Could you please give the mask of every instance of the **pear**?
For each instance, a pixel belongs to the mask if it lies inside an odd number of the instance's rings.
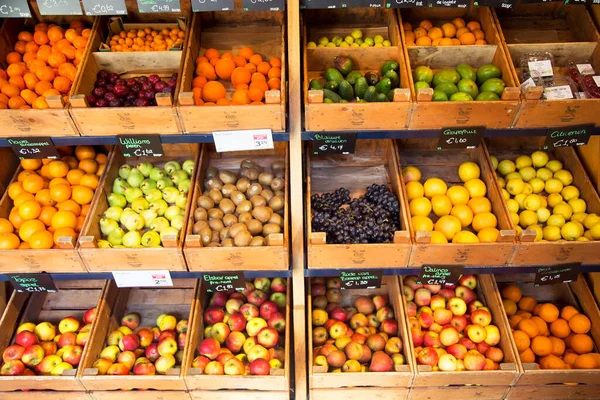
[[[97,244],[98,246],[98,248],[111,248],[114,246],[111,243],[106,240],[98,240]]]
[[[131,231],[126,233],[123,237],[122,242],[123,246],[127,247],[128,248],[139,247],[141,243],[141,236],[139,232],[137,231]]]
[[[139,188],[142,183],[144,180],[144,175],[136,169],[132,169],[132,170],[127,179],[127,183],[132,187],[137,188]]]
[[[149,179],[146,179],[141,183],[140,188],[144,194],[145,195],[149,192],[157,187],[156,181],[151,179],[152,178],[147,178]]]
[[[177,188],[173,187],[168,187],[162,190],[162,197],[166,202],[170,204],[174,204],[176,199],[179,194],[179,192]]]
[[[162,232],[165,228],[169,228],[170,227],[170,223],[169,222],[166,218],[162,217],[155,217],[150,223],[150,224],[149,228],[153,230],[158,232]],[[151,211],[153,210],[148,210]]]
[[[122,222],[128,231],[140,230],[144,228],[145,222],[144,218],[140,215],[134,212],[124,217]]]
[[[163,196],[162,197],[162,192],[158,189],[152,189],[147,193],[145,195],[145,199],[151,202],[158,200],[161,200]]]
[[[138,213],[140,213],[145,210],[149,209],[149,202],[143,197],[139,197],[132,202],[131,205],[132,210]]]
[[[158,216],[163,216],[168,208],[168,204],[164,200],[160,199],[152,202],[150,202],[149,209],[157,211]]]
[[[177,197],[175,201],[175,205],[183,209],[185,209],[187,204],[187,194],[182,193],[180,192]]]
[[[111,193],[108,197],[108,201],[110,206],[113,207],[118,207],[122,208],[126,206],[127,205],[127,201],[124,195],[123,194]]]
[[[166,211],[164,212],[164,216],[170,221],[171,221],[178,215],[183,215],[183,211],[180,207],[173,205],[168,207]]]
[[[144,177],[149,177],[149,176],[151,172],[154,167],[151,162],[141,162],[136,165],[136,169],[143,174]]]
[[[191,185],[191,180],[188,178],[178,183],[178,190],[186,194],[189,192]]]
[[[153,210],[148,209],[141,211],[140,214],[144,219],[145,222],[144,227],[145,229],[151,228],[152,224],[153,221],[157,218],[158,214],[156,210]]]
[[[155,181],[157,181],[160,179],[167,177],[167,175],[163,169],[162,168],[154,167],[151,171],[149,177],[151,179]]]
[[[118,177],[113,181],[113,185],[112,192],[118,194],[124,194],[125,190],[130,186],[125,179],[123,179],[119,177]]]
[[[125,234],[124,230],[119,227],[110,232],[107,239],[113,246],[117,245],[121,245],[123,237]]]
[[[166,163],[164,169],[167,174],[167,175],[171,176],[175,171],[180,170],[181,170],[181,165],[176,161],[170,161]]]
[[[171,226],[179,230],[182,228],[184,219],[183,215],[175,215],[171,220]]]
[[[177,185],[183,181],[190,178],[189,177],[188,175],[185,171],[181,170],[177,170],[171,175],[171,179],[175,185]]]
[[[163,190],[167,187],[174,186],[174,184],[172,180],[166,177],[158,180],[157,181],[157,189],[162,190]]]
[[[123,211],[123,208],[119,206],[111,206],[104,212],[103,216],[118,221]]]
[[[119,176],[123,179],[127,179],[130,174],[132,167],[130,166],[131,165],[125,164],[121,166],[118,171]]]
[[[106,236],[111,232],[116,229],[120,227],[117,221],[113,219],[109,218],[101,218],[99,222],[100,223],[100,227],[102,234]]]
[[[160,247],[161,241],[159,233],[151,230],[143,234],[142,238],[141,239],[141,244],[145,247]]]
[[[162,230],[161,229],[160,235],[161,241],[165,240],[165,238],[167,238],[172,241],[173,237],[177,238],[179,233],[179,232],[176,228],[172,227],[168,227]]]
[[[125,190],[125,194],[126,200],[130,203],[131,203],[138,198],[139,198],[143,196],[143,194],[142,190],[138,188],[130,187]]]
[[[184,161],[182,165],[182,169],[189,175],[191,176],[193,172],[194,168],[194,161],[190,159],[185,161]]]

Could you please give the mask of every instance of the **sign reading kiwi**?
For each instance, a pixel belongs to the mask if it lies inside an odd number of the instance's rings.
[[[221,292],[233,290],[244,290],[246,287],[245,279],[243,271],[232,271],[228,272],[211,273],[203,274],[202,278],[203,284],[208,292]]]
[[[162,144],[159,135],[117,135],[117,142],[122,152],[125,157],[136,157],[151,156],[160,157],[164,155]]]
[[[21,293],[39,293],[44,292],[53,293],[58,291],[54,284],[52,279],[48,273],[41,273],[39,274],[21,274],[9,275],[8,278],[16,292]]]
[[[383,274],[383,270],[379,269],[371,269],[367,270],[340,271],[341,289],[375,289],[380,288]]]
[[[213,11],[232,11],[234,8],[234,0],[192,0],[192,8],[194,12]]]
[[[588,143],[594,124],[584,124],[586,125],[569,126],[565,127],[553,128],[548,129],[546,139],[543,150],[551,149],[549,150],[559,147],[565,147],[586,145]]]
[[[352,154],[355,152],[355,148],[357,135],[356,133],[318,133],[313,136],[312,141],[313,155],[327,154]]]
[[[470,0],[429,0],[429,7],[442,7],[463,8],[467,8],[470,3]]]
[[[127,15],[127,10],[126,5],[124,0],[82,0],[84,8],[86,15],[90,16],[95,15]]]
[[[59,157],[59,155],[50,137],[14,137],[8,139],[8,142],[19,159],[39,159],[50,158],[55,159]]]
[[[28,4],[26,0],[4,0],[0,5],[0,18],[31,18],[31,13]]]
[[[476,126],[474,127],[450,127],[441,129],[437,149],[469,149],[478,147],[480,143],[486,128],[483,126]]]
[[[341,8],[342,2],[344,0],[300,0],[300,8],[309,9],[323,9],[328,8],[330,9]]]
[[[478,0],[474,2],[475,7],[476,6],[484,6],[500,8],[505,9],[513,9],[516,3],[516,0]]]
[[[551,267],[543,267],[537,268],[535,278],[535,286],[555,284],[558,283],[567,283],[577,280],[580,269],[581,263],[569,263],[567,264],[555,265]]]
[[[37,2],[41,15],[82,15],[83,13],[80,4],[78,0],[41,0]]]
[[[244,11],[280,11],[285,10],[285,0],[242,0],[242,7]]]
[[[386,8],[401,8],[422,7],[426,7],[428,4],[427,0],[387,0],[385,1],[386,5]]]
[[[423,265],[419,273],[417,280],[417,284],[441,285],[446,284],[456,284],[463,272],[465,266],[457,265],[448,266],[434,265]]]
[[[137,0],[138,5],[138,9],[140,13],[152,13],[175,12],[181,12],[180,0]]]

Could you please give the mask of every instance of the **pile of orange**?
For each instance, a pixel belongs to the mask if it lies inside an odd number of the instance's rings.
[[[111,52],[132,52],[155,51],[164,51],[182,44],[185,38],[186,33],[178,28],[168,29],[162,29],[160,32],[151,28],[144,29],[134,29],[122,31],[118,34],[112,36],[109,42]]]
[[[73,153],[73,147],[56,148],[62,156],[60,160],[44,159],[28,159],[20,161],[22,169],[16,181],[10,184],[7,190],[13,205],[8,218],[0,218],[0,249],[48,249],[57,247],[59,237],[77,237],[89,212],[91,202],[107,160],[107,154],[96,152],[93,146],[78,146]]]
[[[464,19],[460,18],[455,18],[450,22],[446,22],[437,28],[430,20],[424,20],[420,22],[418,27],[413,30],[412,25],[408,22],[403,22],[403,27],[405,38],[405,44],[408,46],[443,46],[466,45],[483,45],[487,44],[484,33],[479,22],[473,21],[466,23]]]
[[[7,70],[0,69],[0,109],[47,109],[48,105],[46,101],[46,96],[65,96],[69,93],[77,72],[77,68],[83,57],[85,48],[92,31],[85,28],[84,21],[71,22],[70,28],[66,30],[59,26],[45,23],[40,23],[35,26],[34,33],[23,31],[18,34],[18,40],[14,46],[14,51],[6,55]]]
[[[568,305],[560,309],[552,303],[539,303],[532,296],[523,296],[521,289],[516,285],[507,285],[502,290],[503,304],[508,317],[520,358],[523,363],[538,363],[541,369],[595,369],[600,368],[600,354],[594,352],[595,345],[592,337],[588,334],[591,328],[591,320],[585,315],[580,313],[575,307]]]
[[[208,49],[196,59],[196,75],[192,84],[195,104],[208,106],[221,105],[264,105],[265,92],[269,90],[281,90],[282,60],[273,56],[267,63],[262,56],[248,47],[240,48],[238,55],[234,56],[229,52],[221,54],[215,48]],[[231,83],[231,87],[234,91],[227,99],[227,91],[224,85],[219,80]]]

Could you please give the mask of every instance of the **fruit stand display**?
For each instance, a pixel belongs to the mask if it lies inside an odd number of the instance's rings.
[[[490,399],[504,399],[513,384],[519,376],[518,361],[512,347],[509,326],[496,294],[493,279],[490,275],[462,275],[456,285],[434,285],[419,283],[417,276],[402,277],[403,306],[406,310],[406,329],[410,330],[412,341],[409,345],[409,354],[415,366],[416,374],[411,386],[410,398],[429,398],[441,395],[454,395],[464,398],[472,396],[483,396]]]
[[[306,222],[308,245],[308,268],[361,268],[402,267],[407,265],[411,249],[405,198],[401,185],[395,145],[391,140],[377,141],[372,140],[357,142],[355,155],[312,155],[308,150],[306,158],[306,211],[311,213]],[[356,220],[351,226],[347,221]]]
[[[600,372],[600,357],[598,351],[600,314],[591,292],[582,274],[570,283],[535,286],[533,273],[519,275],[495,275],[496,297],[501,296],[503,304],[502,308],[509,319],[514,339],[512,343],[515,352],[519,354],[523,372],[510,393],[509,398],[519,399],[564,398],[588,398],[596,396],[599,390],[598,379]]]
[[[500,192],[495,184],[493,174],[482,146],[473,149],[459,150],[437,150],[437,140],[418,140],[408,139],[398,141],[399,160],[403,173],[403,187],[410,214],[410,232],[414,242],[409,265],[417,267],[427,263],[442,264],[450,262],[465,265],[507,265],[515,247],[515,234],[503,205]]]
[[[285,47],[286,25],[284,12],[252,13],[229,12],[225,13],[196,13],[192,24],[190,48],[186,57],[178,102],[178,110],[184,133],[247,129],[270,129],[274,132],[281,132],[286,130],[286,56]],[[241,107],[245,105],[254,107]]]
[[[307,304],[310,311],[308,329],[309,390],[312,399],[340,398],[344,397],[359,398],[376,393],[377,398],[386,399],[406,398],[414,375],[414,362],[410,355],[410,337],[403,322],[406,316],[397,277],[388,276],[383,278],[381,287],[377,289],[341,289],[341,281],[339,277],[329,278],[312,278],[308,286],[309,296]]]
[[[275,148],[271,150],[240,152],[217,153],[211,145],[204,145],[200,158],[197,178],[195,182],[184,245],[185,258],[190,271],[242,270],[287,270],[289,265],[288,206],[288,166],[287,146],[275,142]]]
[[[92,215],[83,227],[78,249],[81,259],[89,271],[106,271],[136,269],[163,269],[183,271],[187,270],[182,250],[183,234],[186,230],[192,195],[193,180],[200,150],[200,144],[163,144],[164,155],[160,157],[147,156],[143,157],[125,157],[119,148],[115,150],[108,164],[101,195],[97,197],[92,207]]]
[[[389,129],[403,129],[407,127],[411,108],[408,76],[401,46],[397,20],[393,11],[384,9],[353,9],[351,10],[313,10],[304,15],[303,39],[304,65],[303,91],[305,112],[304,121],[306,130],[315,131],[336,130],[341,131]],[[329,38],[340,42],[340,46],[318,45],[313,41],[329,42]],[[366,104],[371,102],[381,102],[385,104]],[[371,46],[362,40],[371,40]]]
[[[498,160],[496,171],[497,187],[503,194],[503,206],[508,214],[511,227],[519,232],[519,240],[509,265],[529,265],[533,263],[552,264],[572,262],[595,263],[598,257],[600,234],[600,221],[597,216],[600,212],[600,198],[573,148],[569,147],[556,148],[553,152],[536,151],[543,144],[543,139],[533,140],[512,139],[508,143],[506,139],[485,139],[488,154]],[[513,177],[502,173],[514,169]],[[517,173],[517,165],[514,161],[519,162],[519,169]]]
[[[540,72],[542,78],[537,78],[535,85],[524,89],[522,108],[514,125],[518,128],[529,128],[596,123],[596,117],[600,109],[600,91],[592,78],[594,71],[579,71],[576,64],[590,64],[595,71],[600,71],[600,49],[598,43],[599,34],[586,8],[556,3],[541,5],[519,5],[507,14],[501,10],[495,11],[495,20],[506,52],[514,66],[513,73],[516,84],[522,84],[533,75],[529,71],[529,61],[553,60],[552,65],[553,74]],[[569,86],[573,96],[549,100],[544,88],[549,88],[553,86]],[[585,93],[586,98],[581,98],[580,92]]]
[[[1,339],[0,348],[3,352],[3,359],[0,395],[3,399],[19,400],[31,397],[29,390],[35,390],[36,395],[46,395],[68,400],[90,399],[83,386],[76,376],[84,356],[89,352],[91,333],[96,326],[95,322],[107,281],[88,280],[83,282],[66,281],[55,284],[59,291],[54,293],[13,293],[0,324]]]
[[[13,177],[15,171],[19,165],[19,160],[11,149],[6,148],[2,148],[0,151],[0,158],[4,161],[4,165],[0,172],[0,198],[10,183]]]

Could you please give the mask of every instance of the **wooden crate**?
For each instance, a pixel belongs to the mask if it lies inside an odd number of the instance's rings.
[[[485,126],[489,128],[508,128],[512,125],[520,106],[519,97],[520,91],[512,73],[511,66],[503,51],[500,37],[493,21],[491,10],[487,7],[471,7],[466,9],[454,8],[417,8],[398,10],[400,25],[405,21],[416,24],[425,19],[448,22],[457,17],[479,21],[486,36],[487,45],[457,46],[421,46],[403,47],[408,68],[411,95],[415,102],[409,126],[410,129],[431,129],[460,126]],[[495,64],[502,72],[502,79],[507,84],[500,101],[444,102],[432,102],[433,88],[415,90],[412,70],[419,66],[426,65],[433,69],[434,73],[443,68],[454,68],[463,62],[477,68],[486,64]],[[405,43],[405,35],[402,29],[402,42]]]
[[[523,400],[528,399],[584,399],[597,398],[600,391],[600,369],[584,370],[567,369],[559,370],[542,370],[537,363],[524,363],[518,361],[523,372],[510,393],[509,398]],[[596,353],[600,347],[600,312],[592,294],[581,273],[574,282],[566,284],[561,283],[536,287],[534,284],[535,274],[513,274],[511,275],[495,275],[494,286],[494,292],[497,300],[501,301],[499,289],[508,284],[517,284],[522,290],[524,296],[531,296],[540,302],[549,302],[559,307],[567,305],[574,306],[589,318],[591,322],[590,334],[595,344]],[[514,353],[519,354],[514,339],[511,343]],[[506,315],[502,305],[502,312]]]
[[[164,156],[159,158],[155,157],[124,157],[120,148],[116,148],[108,162],[105,173],[104,180],[100,186],[102,194],[97,196],[92,203],[90,216],[82,228],[77,250],[83,262],[89,270],[94,272],[122,270],[158,270],[183,271],[187,270],[182,250],[182,235],[186,230],[186,223],[188,219],[192,194],[192,189],[188,194],[188,198],[184,220],[184,224],[178,237],[164,243],[163,247],[151,248],[99,248],[96,241],[102,238],[99,222],[103,214],[109,206],[108,197],[112,191],[113,180],[118,176],[118,168],[125,163],[133,166],[140,162],[151,162],[158,166],[162,166],[167,162],[171,160],[182,162],[188,159],[193,159],[197,167],[200,150],[200,144],[163,144]]]
[[[93,366],[103,348],[108,334],[119,327],[122,316],[135,312],[140,316],[140,326],[156,326],[156,318],[163,313],[175,316],[178,319],[188,319],[189,323],[193,323],[197,300],[198,280],[190,279],[173,280],[173,287],[149,288],[117,288],[115,281],[110,281],[106,289],[97,315],[98,321],[91,334],[88,352],[82,362],[78,375],[79,379],[87,391],[91,391],[99,399],[130,399],[131,389],[144,389],[137,393],[145,393],[144,397],[138,394],[138,398],[159,400],[163,392],[180,394],[186,390],[185,384],[181,375],[182,371],[181,367],[170,368],[165,375],[142,376],[138,375],[116,376],[98,375],[98,371]],[[190,346],[191,335],[188,335],[184,353],[184,361]]]
[[[518,5],[514,10],[506,11],[498,9],[495,13],[495,21],[504,45],[505,52],[511,60],[513,77],[516,83],[520,83],[520,56],[532,52],[550,52],[554,58],[554,75],[563,77],[567,75],[566,70],[568,60],[577,63],[591,63],[597,73],[600,73],[600,50],[598,33],[586,8],[575,5],[564,5],[560,3],[551,3]],[[600,106],[600,99],[540,100],[543,91],[543,87],[529,87],[522,96],[523,100],[519,114],[513,126],[517,128],[542,128],[554,126],[565,126],[590,123],[596,124]]]
[[[404,322],[407,319],[397,276],[383,276],[380,289],[348,289],[342,291],[343,296],[340,303],[343,307],[352,306],[356,298],[360,296],[371,296],[380,295],[389,297],[388,303],[393,309],[395,317],[398,323],[398,336],[402,341],[402,352],[405,358],[405,365],[396,366],[393,372],[330,373],[320,366],[312,366],[314,358],[312,332],[313,328],[310,313],[312,309],[312,295],[308,295],[307,307],[309,311],[307,334],[308,338],[308,382],[311,400],[340,399],[359,399],[375,395],[377,399],[386,400],[406,399],[414,376],[415,364],[410,352],[410,335]],[[307,293],[311,293],[310,279],[307,279]]]
[[[74,122],[83,136],[111,136],[119,134],[178,134],[182,132],[173,100],[177,97],[182,75],[183,64],[185,59],[185,51],[122,52],[107,52],[93,51],[82,65],[81,78],[74,87],[70,96],[71,107],[70,112]],[[145,75],[156,74],[163,79],[168,79],[173,73],[178,73],[177,90],[174,94],[157,93],[155,97],[158,106],[140,107],[110,107],[102,108],[90,107],[85,98],[93,90],[97,73],[100,69],[119,74],[124,79]],[[99,49],[107,32],[107,20],[103,19],[98,24],[98,32],[94,37],[92,41],[93,50]],[[188,31],[183,48],[187,49],[190,38]],[[153,26],[151,22],[142,20],[144,26]]]
[[[26,322],[38,323],[46,321],[57,326],[61,319],[72,316],[82,321],[85,313],[88,309],[95,307],[100,308],[102,295],[106,287],[106,281],[96,280],[84,281],[54,281],[58,291],[54,293],[37,293],[31,294],[13,292],[5,312],[0,321],[0,349],[4,349],[14,342],[14,335],[19,325]],[[79,368],[65,371],[62,376],[0,376],[0,398],[14,400],[30,399],[32,395],[47,395],[54,399],[75,400],[89,399],[82,384],[76,377],[77,370],[82,368],[84,358],[90,350],[91,340],[84,348]],[[97,319],[92,325],[92,331],[98,324]],[[24,389],[36,390],[34,392],[25,392]]]
[[[487,192],[486,196],[492,204],[492,211],[497,217],[500,234],[495,243],[483,243],[461,244],[452,243],[438,244],[431,244],[431,232],[415,231],[410,223],[410,232],[414,243],[409,266],[419,267],[425,264],[450,264],[455,263],[463,265],[479,266],[483,265],[502,266],[507,264],[515,248],[515,230],[510,224],[509,214],[505,208],[492,171],[484,150],[481,146],[473,149],[457,150],[437,150],[437,139],[427,141],[410,139],[397,141],[399,152],[399,160],[402,168],[413,165],[420,169],[422,175],[421,182],[429,178],[437,177],[445,181],[449,186],[462,183],[458,175],[458,166],[464,162],[471,161],[479,165],[481,172],[480,179],[484,181],[487,187]],[[437,217],[431,212],[430,217],[435,224]],[[402,180],[402,191],[406,190]],[[406,191],[403,196],[407,198]]]
[[[400,231],[395,232],[393,243],[343,244],[327,244],[326,232],[312,232],[311,218],[308,214],[306,219],[308,268],[376,268],[403,267],[408,264],[411,247],[410,234],[408,230],[409,222],[406,195],[402,187],[400,171],[395,144],[390,140],[361,140],[356,142],[355,153],[350,155],[326,155],[314,156],[311,149],[306,150],[306,214],[311,213],[311,195],[334,191],[342,187],[349,189],[351,197],[358,197],[365,194],[366,188],[372,184],[386,184],[397,197],[400,204]]]
[[[261,129],[270,129],[275,132],[286,131],[286,71],[286,54],[285,49],[286,35],[285,11],[250,13],[239,10],[225,13],[218,18],[211,15],[216,13],[195,13],[191,33],[192,38],[185,62],[177,109],[184,133],[210,132],[228,130]],[[240,49],[246,46],[250,47],[267,61],[272,57],[279,57],[282,61],[281,90],[270,90],[265,93],[265,105],[251,107],[235,105],[208,107],[194,105],[192,82],[195,76],[196,60],[205,49],[212,48],[237,55]],[[230,98],[235,89],[230,82],[223,82]]]
[[[579,241],[534,242],[535,236],[535,231],[523,230],[519,236],[519,241],[509,263],[514,266],[555,264],[575,262],[581,262],[585,264],[597,264],[600,251],[600,241],[579,242]],[[564,168],[570,170],[573,176],[573,184],[580,189],[580,197],[586,201],[588,213],[600,213],[600,198],[575,152],[572,147],[562,147],[548,153],[551,159],[559,159],[563,164]],[[526,138],[485,139],[487,156],[496,156],[499,161],[509,158],[513,160],[521,154],[530,154],[543,146],[545,138],[541,137],[535,138],[530,137]],[[505,201],[501,195],[503,207],[508,214],[508,209]],[[510,226],[514,230],[514,223],[509,219]],[[496,180],[496,187],[501,190],[498,182]]]
[[[108,391],[102,392],[98,391],[90,392],[89,396],[93,400],[185,400],[190,399],[188,392],[182,391],[164,391],[147,390],[143,391]]]
[[[305,110],[304,124],[307,131],[399,130],[407,127],[411,112],[409,81],[396,16],[393,10],[381,9],[355,8],[357,9],[323,10],[305,10],[303,16],[303,28],[304,78],[303,87]],[[355,70],[359,70],[363,74],[370,70],[380,71],[381,67],[386,61],[393,60],[399,63],[400,88],[395,90],[394,101],[381,103],[347,103],[329,104],[323,103],[323,90],[309,90],[309,80],[321,78],[325,70],[332,67],[335,56],[344,56],[353,60]],[[331,37],[335,35],[348,36],[355,29],[361,29],[364,35],[381,35],[392,43],[391,47],[371,48],[335,47],[307,48],[307,42],[323,36]]]
[[[4,273],[12,272],[25,273],[37,273],[41,272],[56,273],[65,273],[82,272],[87,271],[76,249],[77,237],[65,237],[59,239],[59,248],[49,249],[26,249],[0,250],[0,270]],[[0,217],[8,218],[13,205],[13,201],[8,195],[6,191],[0,200]],[[100,190],[95,190],[94,196],[90,205],[90,213],[86,216],[84,224],[90,221],[92,212],[94,205],[102,195]],[[97,150],[101,149],[110,159],[111,155],[112,146],[97,146]],[[18,175],[23,169],[19,166],[12,179],[11,183],[17,181]],[[100,178],[98,188],[102,186],[106,178],[105,171]],[[83,228],[80,233],[80,237],[83,233]]]
[[[417,365],[416,357],[412,343],[409,344],[411,361],[415,366],[416,374],[411,386],[410,399],[417,399],[434,398],[442,394],[447,397],[459,389],[465,391],[458,394],[459,398],[469,398],[504,399],[510,388],[518,378],[520,373],[518,366],[517,354],[512,347],[512,334],[505,314],[500,301],[491,275],[477,275],[477,286],[475,290],[479,301],[483,302],[489,309],[492,315],[492,324],[496,325],[500,331],[501,336],[499,346],[504,353],[504,360],[500,365],[500,369],[491,371],[462,371],[454,372],[432,371],[432,366]],[[405,297],[402,297],[403,307],[407,307]],[[404,320],[406,324],[405,329],[409,329],[408,318]],[[400,278],[401,290],[405,291],[402,280]]]
[[[190,331],[189,349],[184,360],[183,377],[192,399],[196,400],[221,399],[236,400],[249,399],[288,400],[290,396],[290,373],[292,361],[290,331],[290,307],[291,293],[288,289],[286,297],[286,309],[285,316],[286,320],[285,335],[285,361],[283,369],[272,369],[269,376],[226,376],[204,375],[201,369],[191,368],[192,363],[196,355],[196,350],[199,344],[205,339],[203,313],[209,305],[209,294],[201,282],[197,300],[196,307]],[[291,289],[291,279],[287,279],[287,287]]]
[[[19,161],[12,149],[7,147],[8,148],[0,148],[0,159],[3,159],[2,167],[0,170],[0,198],[10,183],[14,175],[15,170],[19,167]]]
[[[217,153],[212,145],[205,145],[201,154],[191,202],[191,206],[183,250],[189,271],[257,270],[287,270],[289,266],[289,237],[288,232],[289,226],[288,215],[289,195],[288,152],[287,143],[276,142],[274,149],[258,151],[249,151]],[[272,234],[267,237],[267,245],[260,247],[231,248],[225,247],[203,247],[201,235],[192,233],[197,199],[204,193],[204,177],[208,166],[237,172],[243,159],[254,159],[263,167],[269,168],[274,160],[285,161],[286,168],[285,179],[285,190],[284,222],[283,233]]]
[[[61,96],[47,96],[48,109],[24,109],[14,110],[6,109],[0,110],[0,124],[3,128],[0,133],[0,137],[39,136],[79,136],[79,131],[73,122],[68,110],[68,105]],[[13,51],[14,44],[18,41],[18,33],[24,30],[32,32],[36,23],[41,22],[53,23],[68,27],[71,22],[83,20],[92,31],[82,58],[82,62],[79,66],[69,95],[73,94],[77,83],[81,79],[84,62],[91,51],[96,33],[98,22],[97,18],[83,15],[63,16],[41,16],[36,0],[29,3],[33,18],[23,19],[6,19],[0,30],[0,68],[6,68],[5,58],[7,54]]]

